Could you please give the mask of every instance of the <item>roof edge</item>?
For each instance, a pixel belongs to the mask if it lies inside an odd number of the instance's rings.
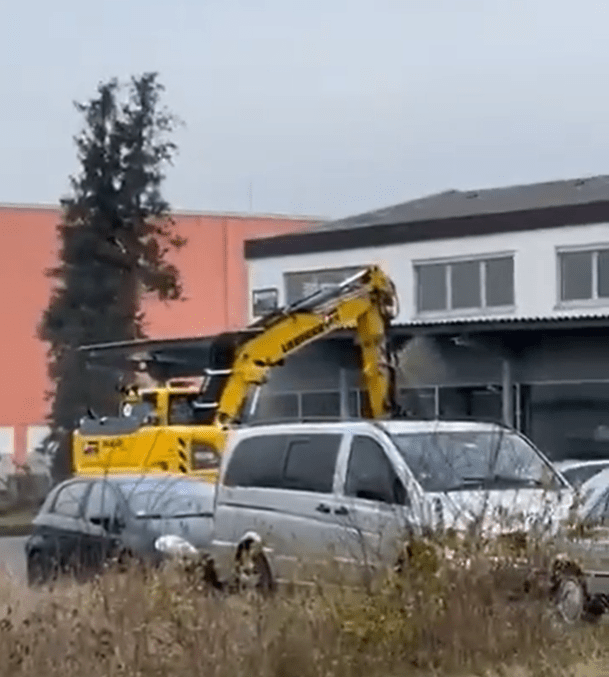
[[[403,243],[444,239],[457,239],[470,236],[481,236],[509,232],[516,232],[572,226],[582,226],[597,223],[609,222],[609,199],[578,204],[509,211],[469,216],[461,216],[384,224],[334,230],[313,230],[249,239],[244,242],[245,260],[270,258],[291,255],[383,246]]]
[[[183,209],[174,209],[169,212],[172,216],[215,217],[221,218],[264,219],[305,221],[317,223],[324,223],[327,217],[309,215],[287,214],[282,213],[215,211],[202,211]],[[60,203],[20,203],[0,202],[0,212],[4,210],[43,211],[61,212],[61,207]]]

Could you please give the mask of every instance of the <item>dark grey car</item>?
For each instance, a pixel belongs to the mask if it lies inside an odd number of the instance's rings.
[[[156,544],[160,536],[175,535],[203,552],[209,544],[211,535],[214,486],[201,480],[165,475],[119,475],[100,477],[78,477],[65,481],[54,488],[47,497],[33,523],[34,529],[25,546],[29,584],[44,583],[65,572],[82,579],[104,569],[108,563],[128,557],[153,565],[160,564],[165,556]]]

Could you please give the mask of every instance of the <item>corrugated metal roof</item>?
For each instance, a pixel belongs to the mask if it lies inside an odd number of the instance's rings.
[[[534,329],[538,327],[556,327],[567,328],[571,325],[580,327],[587,325],[609,325],[609,310],[596,312],[545,316],[527,316],[495,317],[491,316],[453,317],[440,318],[432,320],[420,318],[404,323],[398,323],[391,326],[395,329],[413,330],[422,329],[427,329],[431,331],[435,328],[439,330],[450,328],[461,328],[466,329],[477,326],[490,328],[494,325],[508,329],[521,328]]]
[[[458,190],[449,190],[392,206],[341,219],[325,222],[309,231],[354,229],[379,225],[398,224],[430,220],[504,213],[609,201],[609,176],[602,175],[593,177],[520,185],[498,188],[462,191]]]
[[[460,323],[458,324],[487,322],[500,323],[535,322],[544,321],[563,322],[571,320],[592,319],[609,319],[609,311],[599,313],[583,313],[555,316],[520,316],[500,317],[494,316],[451,317],[434,319],[433,320],[420,318],[399,326],[422,325],[447,324]]]

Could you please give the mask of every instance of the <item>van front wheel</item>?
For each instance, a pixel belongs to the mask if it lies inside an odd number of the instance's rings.
[[[555,600],[557,611],[564,622],[572,624],[581,619],[584,613],[586,601],[586,596],[584,588],[580,580],[575,575],[565,575],[560,579],[555,596]]]

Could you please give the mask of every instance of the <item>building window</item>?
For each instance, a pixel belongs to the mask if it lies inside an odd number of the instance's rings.
[[[340,415],[340,393],[336,391],[329,391],[327,392],[322,391],[318,392],[305,392],[301,393],[301,408],[303,417],[319,417],[338,418]]]
[[[284,273],[287,305],[293,303],[314,293],[327,287],[331,287],[344,281],[344,280],[362,270],[365,266],[360,266],[348,267],[301,272]]]
[[[560,270],[560,298],[562,302],[586,301],[601,299],[609,299],[609,248],[584,251],[559,252]]]
[[[428,264],[420,264],[415,266],[417,285],[417,313],[509,307],[514,305],[514,266],[513,255],[481,259]]]
[[[278,306],[278,290],[275,288],[269,288],[265,289],[252,290],[252,300],[253,316],[258,317],[263,316],[277,310]]]

